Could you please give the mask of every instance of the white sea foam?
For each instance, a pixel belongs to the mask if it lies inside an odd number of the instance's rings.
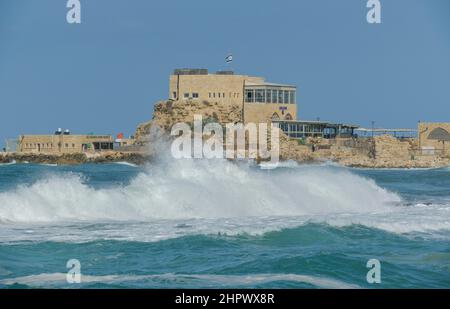
[[[82,283],[98,283],[109,284],[145,281],[145,282],[152,281],[156,282],[160,281],[177,283],[178,282],[194,281],[201,286],[214,287],[239,286],[251,286],[278,281],[285,281],[302,283],[306,283],[321,288],[339,289],[360,288],[358,285],[350,284],[334,279],[308,275],[292,274],[259,274],[237,275],[194,274],[176,274],[169,273],[165,274],[143,275],[109,275],[95,276],[82,274]],[[36,287],[42,287],[68,285],[66,279],[66,274],[62,273],[42,273],[42,274],[11,278],[4,279],[0,280],[0,284],[6,285],[21,284]]]
[[[38,181],[30,186],[22,186],[12,191],[0,193],[0,219],[17,222],[45,222],[91,220],[120,220],[173,219],[206,218],[227,218],[257,216],[290,216],[337,213],[363,213],[389,210],[389,205],[401,201],[398,196],[379,187],[371,180],[360,177],[344,170],[334,170],[323,168],[284,169],[272,171],[260,171],[246,164],[236,164],[223,160],[177,160],[167,164],[152,166],[144,173],[140,173],[129,185],[106,189],[95,189],[88,186],[78,174],[54,175]]]
[[[299,226],[309,222],[323,222],[336,226],[360,224],[398,233],[450,230],[449,209],[446,205],[412,206],[401,206],[402,201],[399,196],[380,187],[372,180],[354,174],[348,169],[325,166],[294,166],[291,162],[286,169],[260,170],[247,163],[235,163],[224,160],[177,160],[150,165],[127,185],[104,189],[93,189],[78,173],[56,174],[40,180],[29,186],[20,186],[13,190],[0,193],[0,242],[9,242],[29,240],[38,241],[48,240],[81,242],[99,239],[109,239],[147,241],[155,241],[187,235],[224,233],[231,235],[245,233],[256,235],[271,231]]]
[[[16,164],[16,162],[14,159],[13,161],[6,163],[0,163],[0,166],[5,166],[12,165]]]
[[[124,165],[132,167],[137,167],[138,165],[128,162],[124,161],[119,161],[121,162],[114,162],[114,164]]]

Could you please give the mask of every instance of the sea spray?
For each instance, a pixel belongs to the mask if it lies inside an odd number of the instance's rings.
[[[128,184],[110,188],[96,189],[90,187],[80,175],[71,173],[53,175],[37,181],[30,186],[21,186],[7,192],[0,193],[0,219],[21,222],[46,222],[96,220],[115,220],[119,221],[157,219],[224,218],[270,216],[291,216],[342,213],[363,213],[389,211],[392,205],[401,201],[400,197],[379,187],[371,180],[353,174],[347,170],[316,167],[305,167],[294,169],[283,168],[270,171],[261,170],[247,162],[236,163],[225,160],[180,160],[159,161],[157,165],[149,165]]]

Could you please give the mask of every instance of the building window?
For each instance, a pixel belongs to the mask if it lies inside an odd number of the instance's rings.
[[[292,117],[290,113],[288,113],[285,117],[286,120],[292,120]],[[295,131],[297,131],[296,129]]]
[[[75,148],[75,144],[72,144],[72,148]]]
[[[272,91],[272,103],[277,103],[278,101],[278,90],[274,89]]]
[[[189,98],[189,93],[184,93],[184,98]]]
[[[69,147],[67,142],[65,145],[65,148],[68,148]]]
[[[273,113],[272,117],[270,118],[273,120],[279,120],[280,118],[278,114],[277,113]]]
[[[223,93],[223,98],[225,98],[225,93]]]
[[[255,93],[256,102],[260,103],[264,103],[265,101],[265,90],[263,89],[257,89],[256,88]]]
[[[177,97],[177,92],[173,92],[173,98],[176,99]]]
[[[289,91],[285,90],[284,93],[284,103],[288,104],[289,102]]]
[[[267,89],[266,92],[266,103],[271,103],[272,94],[272,90],[271,89]]]
[[[278,93],[278,103],[284,103],[283,97],[284,93],[284,92],[283,90],[279,90]]]
[[[295,100],[295,91],[291,91],[289,92],[290,96],[290,102],[291,104],[295,104],[296,103]]]
[[[245,92],[245,102],[252,103],[250,102],[254,102],[254,90],[252,89],[246,89]]]
[[[221,93],[218,93],[218,97],[220,98],[221,97]]]
[[[198,98],[199,96],[199,94],[197,93],[192,93],[192,97],[194,98]]]

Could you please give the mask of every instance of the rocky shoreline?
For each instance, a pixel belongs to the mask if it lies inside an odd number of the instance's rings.
[[[211,120],[221,124],[242,122],[241,106],[230,104],[226,105],[204,101],[200,102],[161,101],[155,104],[152,120],[139,125],[136,130],[134,148],[127,151],[108,151],[92,153],[55,154],[35,153],[0,153],[0,163],[8,163],[13,162],[22,163],[59,164],[75,164],[121,162],[127,162],[140,165],[149,161],[151,157],[161,151],[160,142],[170,139],[170,129],[174,124],[179,122],[192,123],[195,114],[200,114],[207,120]],[[400,168],[404,169],[419,168],[436,168],[450,166],[450,156],[428,155],[418,152],[419,147],[417,139],[413,138],[405,139],[398,139],[389,135],[376,136],[372,138],[352,138],[331,140],[320,138],[308,138],[302,142],[288,138],[285,134],[280,132],[280,161],[293,161],[303,164],[327,162],[333,162],[343,166],[358,168]]]
[[[443,158],[430,158],[427,160],[382,160],[370,158],[362,155],[352,155],[340,153],[329,154],[318,151],[314,153],[307,153],[300,157],[291,157],[281,158],[281,161],[294,161],[300,164],[314,164],[326,162],[331,162],[340,165],[353,168],[368,168],[381,169],[386,168],[413,169],[420,169],[437,168],[450,166],[450,160]],[[65,154],[53,154],[13,153],[0,153],[0,164],[17,163],[27,163],[46,164],[69,165],[96,163],[94,164],[121,162],[126,162],[138,165],[142,165],[151,161],[151,156],[147,154],[134,152],[116,152],[110,151],[108,152],[91,155],[83,153]]]
[[[145,153],[137,152],[124,152],[109,151],[94,154],[84,153],[58,154],[32,153],[20,153],[14,152],[4,153],[0,153],[0,163],[9,163],[13,162],[20,163],[55,164],[62,165],[68,165],[92,163],[102,163],[123,162],[127,162],[139,165],[141,165],[149,161],[151,157]]]

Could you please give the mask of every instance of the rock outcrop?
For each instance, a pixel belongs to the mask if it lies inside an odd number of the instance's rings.
[[[137,164],[142,164],[148,161],[150,157],[141,153],[109,151],[94,153],[82,153],[60,154],[30,153],[0,153],[0,163],[9,163],[13,162],[22,163],[55,164],[64,165],[91,163],[126,162]]]
[[[157,103],[154,108],[152,125],[156,125],[162,128],[167,132],[170,132],[171,127],[176,123],[182,122],[193,123],[194,115],[198,114],[202,115],[204,121],[214,121],[221,124],[241,122],[243,118],[241,105],[233,104],[221,104],[217,102],[212,102],[204,101],[200,102],[192,100],[190,101],[162,101]]]

